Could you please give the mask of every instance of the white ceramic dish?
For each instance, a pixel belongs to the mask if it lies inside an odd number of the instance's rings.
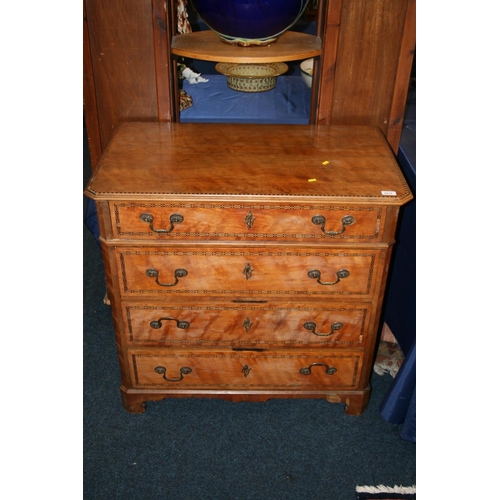
[[[313,70],[314,61],[312,57],[309,59],[305,60],[300,63],[300,67],[301,75],[308,88],[311,88],[312,84],[312,80]]]

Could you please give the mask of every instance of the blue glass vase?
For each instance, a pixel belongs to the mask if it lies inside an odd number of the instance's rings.
[[[306,8],[308,0],[192,0],[192,4],[199,15],[209,28],[218,34],[224,42],[245,46],[266,45],[275,41],[284,32],[292,27],[298,20]]]

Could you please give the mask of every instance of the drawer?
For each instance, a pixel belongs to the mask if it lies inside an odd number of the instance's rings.
[[[123,203],[110,203],[114,237],[118,238],[164,240],[223,240],[255,240],[328,241],[381,241],[382,229],[386,215],[386,207],[378,206],[366,206],[296,205],[197,203]]]
[[[217,303],[189,305],[181,304],[162,305],[121,304],[127,340],[130,344],[141,345],[183,346],[256,347],[316,347],[360,347],[365,345],[370,319],[370,310],[369,306],[335,307],[315,304],[299,303],[270,304],[266,303],[243,304],[237,303]]]
[[[157,247],[144,248],[116,247],[121,292],[125,296],[164,295],[185,295],[206,296],[211,295],[238,296],[299,296],[303,295],[326,296],[344,295],[349,296],[372,296],[374,285],[374,277],[380,258],[380,250],[360,251],[309,250],[261,249],[206,247],[181,247],[160,251]]]
[[[163,387],[171,389],[195,389],[227,390],[248,389],[277,390],[281,389],[298,390],[353,389],[357,387],[361,371],[363,356],[361,352],[343,350],[326,354],[318,354],[308,351],[277,350],[262,352],[235,352],[231,350],[220,350],[200,349],[198,350],[159,350],[155,351],[137,350],[129,351],[129,361],[131,366],[132,382],[133,387]]]

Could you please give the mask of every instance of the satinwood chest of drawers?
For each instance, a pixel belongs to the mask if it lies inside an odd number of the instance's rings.
[[[344,402],[348,414],[359,414],[366,408],[383,298],[399,207],[413,198],[383,134],[376,128],[339,126],[147,123],[124,123],[119,126],[84,192],[97,203],[108,296],[111,304],[121,373],[121,391],[124,407],[131,412],[144,412],[145,402],[171,397],[220,397],[236,401],[263,401],[273,397],[297,398],[322,397],[331,402]]]

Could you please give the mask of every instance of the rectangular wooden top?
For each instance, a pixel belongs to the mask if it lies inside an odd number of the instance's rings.
[[[413,198],[389,146],[380,130],[376,127],[354,126],[181,123],[139,123],[127,122],[119,125],[108,147],[87,186],[84,194],[96,200],[222,200],[247,201],[256,199],[278,201],[319,201],[402,205]]]

